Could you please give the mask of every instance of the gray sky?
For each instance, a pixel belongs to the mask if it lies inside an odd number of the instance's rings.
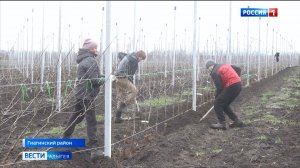
[[[166,48],[166,36],[168,43],[168,48],[170,48],[173,36],[174,12],[173,8],[177,5],[176,20],[177,47],[183,46],[184,40],[188,50],[192,50],[193,30],[193,1],[168,1],[164,2],[154,1],[137,1],[136,4],[137,9],[136,14],[136,36],[137,38],[142,27],[147,47],[149,49],[162,44],[162,48]],[[262,18],[261,23],[261,45],[262,50],[266,50],[265,43],[267,36],[267,22],[269,25],[268,42],[269,40],[268,51],[271,52],[272,29],[275,28],[275,34],[278,30],[278,51],[280,44],[280,35],[288,41],[295,43],[298,49],[300,45],[299,41],[300,29],[300,24],[297,12],[300,7],[300,2],[289,1],[285,2],[281,1],[232,1],[232,46],[234,51],[238,46],[241,50],[245,49],[245,45],[247,29],[247,18],[240,16],[240,8],[246,8],[247,6],[259,8],[278,8],[279,16],[274,18],[268,17]],[[24,48],[27,49],[27,18],[29,19],[28,26],[28,47],[31,48],[32,14],[32,9],[34,9],[33,18],[33,26],[34,48],[41,49],[42,29],[42,16],[43,2],[35,1],[1,1],[1,47],[6,49],[17,44],[18,32],[21,36],[21,30],[24,40]],[[82,32],[83,38],[90,37],[95,39],[100,42],[102,23],[102,7],[106,7],[106,3],[102,1],[84,1],[66,2],[62,1],[62,37],[63,47],[67,49],[69,42],[69,23],[70,27],[71,42],[75,44],[75,51],[82,42],[80,38]],[[207,44],[212,47],[214,44],[212,41],[217,34],[218,38],[217,47],[226,49],[227,30],[229,25],[229,1],[198,1],[198,15],[201,19],[199,28],[200,34],[200,42],[199,46],[201,50],[205,50]],[[124,39],[128,42],[133,33],[133,11],[134,2],[128,1],[111,1],[112,6],[111,10],[112,16],[112,38],[116,35],[116,28],[115,23],[118,23],[119,45],[119,50],[124,50]],[[57,50],[58,32],[58,1],[45,1],[45,46],[50,50]],[[257,16],[250,18],[250,48],[256,51],[258,43],[259,22]],[[114,48],[116,47],[116,38],[112,43]],[[53,44],[53,34],[54,36],[54,47]],[[162,39],[160,36],[162,32]]]

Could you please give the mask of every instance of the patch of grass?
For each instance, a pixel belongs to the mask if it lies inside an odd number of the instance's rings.
[[[76,128],[80,128],[80,129],[85,127],[86,123],[87,122],[83,121],[77,125]],[[96,117],[97,117],[97,116],[96,115]]]
[[[234,131],[237,131],[241,129],[242,128],[235,127],[237,128],[233,128]],[[244,123],[245,123],[245,122],[244,121]]]
[[[297,84],[297,86],[299,86],[300,88],[300,81],[299,77],[295,77],[297,78],[294,78]]]
[[[263,116],[261,119],[261,120],[271,124],[273,125],[282,124],[286,124],[287,122],[287,120],[283,119],[281,119],[269,113],[268,113],[264,115]]]
[[[96,119],[99,123],[100,122],[104,121],[104,116],[102,115],[96,115]]]
[[[286,124],[290,126],[294,126],[298,125],[298,122],[297,121],[293,121],[287,120],[287,123]]]
[[[25,135],[33,133],[29,130],[26,130],[24,134]]]
[[[264,135],[259,135],[261,136],[256,137],[257,140],[266,141],[267,139],[268,138]]]
[[[290,79],[290,77],[287,77],[285,76],[281,79],[284,81],[289,81]]]
[[[221,150],[223,149],[215,148],[213,149],[212,149],[211,153],[213,154],[217,154],[223,151]]]
[[[142,102],[139,102],[139,104],[141,107],[146,106],[159,107],[157,108],[162,107],[170,105],[177,103],[178,103],[177,98],[175,97],[164,96],[156,98],[146,100]]]
[[[54,127],[45,133],[48,134],[62,134],[64,132],[64,128],[60,126],[58,127]]]
[[[210,91],[216,90],[212,87],[206,86],[207,87],[199,88],[199,90]]]
[[[284,107],[293,107],[299,105],[299,99],[295,98],[287,98],[287,99],[279,101],[277,104]]]
[[[277,144],[282,144],[283,143],[281,139],[279,139],[281,138],[277,136],[275,142]]]
[[[192,95],[192,91],[191,90],[188,90],[184,91],[180,93],[177,93],[174,95],[179,96],[191,96]]]
[[[276,95],[269,99],[272,101],[270,101],[274,106],[285,107],[293,107],[299,104],[299,98],[296,98],[300,96],[300,93],[297,89],[296,91],[289,88],[282,88],[278,95]],[[270,106],[270,103],[269,104]]]
[[[300,86],[300,81],[299,77],[295,76],[293,76],[287,79],[288,84],[289,83],[294,83],[297,85],[295,86]]]
[[[186,96],[191,96],[192,95],[192,91],[184,91],[184,93],[183,91],[181,95]]]
[[[55,99],[53,98],[46,98],[46,101],[51,103],[55,103]]]
[[[246,125],[251,123],[254,122],[249,119],[245,119],[247,120],[243,120],[244,124],[246,124]]]
[[[221,150],[223,149],[216,147],[211,147],[213,148],[208,148],[205,152],[205,153],[210,154],[217,154],[223,151]]]
[[[218,154],[223,151],[221,150],[223,149],[216,147],[212,147],[214,148],[208,148],[204,151],[200,150],[200,151],[195,152],[195,156],[198,157],[205,156],[203,155],[210,154]]]
[[[291,92],[289,93],[289,97],[293,98],[300,97],[300,90],[295,90],[297,91]]]
[[[263,92],[261,100],[265,103],[272,97],[275,95],[272,91],[268,91],[264,93]]]
[[[253,106],[255,105],[251,106],[244,107],[242,113],[247,116],[252,116],[258,113],[259,113],[259,108],[261,107],[257,106]]]
[[[205,152],[203,151],[197,151],[195,154],[196,157],[200,157],[205,155]]]

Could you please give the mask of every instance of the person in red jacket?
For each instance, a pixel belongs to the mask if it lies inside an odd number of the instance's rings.
[[[218,123],[214,124],[211,125],[211,128],[216,129],[221,129],[226,130],[226,123],[224,113],[234,122],[229,125],[229,127],[242,127],[243,123],[232,110],[230,107],[230,105],[239,94],[240,93],[242,88],[241,84],[240,73],[241,72],[240,68],[233,65],[227,64],[216,64],[213,60],[209,60],[207,61],[206,62],[206,67],[208,71],[209,71],[212,78],[216,87],[215,99],[214,104],[214,109],[216,113],[216,115],[218,119]]]

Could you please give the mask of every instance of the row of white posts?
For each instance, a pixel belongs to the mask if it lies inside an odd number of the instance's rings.
[[[232,59],[231,52],[231,10],[230,11],[228,35],[228,53],[226,59],[228,63],[231,63]],[[173,40],[172,50],[170,50],[173,54],[171,55],[172,61],[172,72],[176,71],[175,70],[175,44],[176,40]],[[44,75],[45,55],[43,52],[42,58],[41,79],[41,83],[43,83],[44,79]],[[27,54],[26,74],[27,78],[28,76],[28,69],[29,57],[28,42],[27,43],[27,50],[26,54],[22,54],[22,57]],[[176,7],[174,7],[174,32],[173,39],[177,38],[176,37],[175,35],[176,19]],[[101,51],[102,51],[104,47],[102,45],[104,44],[103,41],[103,29],[104,23],[102,23],[101,37]],[[104,62],[104,58],[103,56],[99,58],[101,58],[100,65],[101,73],[103,73]],[[165,56],[165,78],[167,75],[167,59]],[[42,46],[42,50],[44,50],[44,33],[42,33]],[[174,85],[175,77],[175,73],[172,73],[172,85]],[[134,51],[136,47],[135,46],[136,41],[134,37],[132,41],[134,43],[132,50]],[[104,6],[102,9],[102,22],[104,22]],[[258,77],[260,80],[261,74],[260,69],[262,68],[258,68]],[[69,76],[70,74],[70,69],[71,65],[70,60],[71,57],[69,57]],[[216,49],[215,52],[217,52],[217,43],[216,39],[214,40]],[[167,45],[167,24],[166,26],[166,47]],[[33,64],[31,64],[31,72],[33,75]],[[33,54],[31,54],[31,62],[33,62]],[[276,32],[276,42],[277,40],[278,32]],[[31,81],[33,84],[33,76],[31,76]],[[42,24],[42,28],[44,31],[44,23]],[[216,23],[216,37],[217,35],[217,25]],[[268,35],[268,23],[267,25],[267,37]],[[139,78],[137,79],[140,79],[140,71],[138,72]],[[259,29],[259,40],[260,38],[260,27]],[[70,40],[70,30],[69,31],[69,42]],[[259,51],[260,49],[260,39],[259,41]],[[267,54],[267,49],[268,47],[266,44],[266,52]],[[272,55],[274,54],[273,51],[273,45],[272,48]],[[258,66],[260,67],[260,58],[259,61]],[[20,61],[23,63],[22,66],[24,66],[24,62],[25,61]],[[134,18],[136,17],[136,13],[134,13]],[[32,43],[31,47],[33,48],[33,40]],[[231,3],[230,1],[230,6],[229,8],[231,9]],[[32,25],[32,33],[33,31],[33,23]],[[273,30],[273,38],[274,36],[274,28]],[[33,14],[32,15],[32,23],[33,21]],[[134,32],[133,30],[133,32],[135,37],[135,31]],[[33,32],[32,34],[32,40],[33,38]],[[28,35],[28,30],[27,31],[27,37]],[[259,28],[260,26],[260,21],[259,23]],[[23,35],[24,33],[25,35],[25,29],[24,31]],[[267,38],[267,43],[268,41],[268,36]],[[207,47],[208,45],[208,40],[207,42]],[[70,25],[69,24],[69,29],[70,29]],[[134,30],[135,30],[135,26],[134,25]],[[68,47],[71,48],[71,45]],[[23,41],[23,45],[25,44]],[[267,57],[266,55],[266,59],[267,61]],[[266,64],[267,66],[267,62],[266,60]],[[214,54],[217,55],[217,53]],[[200,17],[199,20],[200,22]],[[140,21],[141,23],[141,18]],[[198,29],[199,30],[200,26]],[[198,39],[200,38],[199,36]],[[19,38],[18,41],[19,43]],[[215,59],[217,58],[216,56]],[[33,9],[32,12],[33,13]],[[44,18],[43,21],[44,22]],[[27,28],[28,29],[28,25]],[[27,40],[28,41],[28,37]]]
[[[109,46],[105,56],[110,59],[105,59],[105,63],[106,67],[105,72],[106,79],[105,88],[105,148],[105,156],[111,157],[111,51]],[[196,97],[197,87],[196,83],[197,77],[197,56],[200,54],[197,54],[197,46],[201,45],[197,42],[197,1],[194,1],[194,22],[193,28],[194,26],[193,41],[193,71],[192,76],[193,80],[192,99],[193,97],[192,103],[192,107],[193,111],[196,111]],[[174,8],[174,26],[173,43],[172,66],[172,85],[175,86],[175,50],[176,42],[175,44],[176,32],[176,5]],[[111,6],[110,2],[107,2],[106,21],[106,46],[108,46],[110,42],[110,29],[111,21],[110,14]],[[229,5],[230,13],[229,22],[228,53],[227,62],[230,63],[232,62],[231,49],[231,0]],[[247,53],[246,51],[247,61],[247,82],[246,86],[250,86],[250,58],[249,47],[247,47]],[[136,3],[134,3],[134,10],[133,47],[134,52],[136,48],[135,42],[136,8]],[[247,46],[249,46],[249,18],[247,18]],[[258,81],[261,77],[260,66],[260,59],[258,59]],[[258,51],[260,54],[260,22],[261,18],[259,18],[259,44]],[[166,76],[166,60],[165,58],[165,78]],[[217,36],[217,24],[216,26],[216,38]],[[277,41],[276,43],[276,52],[277,50]],[[166,40],[167,38],[167,30],[166,32]],[[273,66],[272,68],[272,76],[273,74]],[[272,55],[274,54],[272,48]],[[274,62],[272,61],[272,67]],[[217,44],[214,46],[217,47]],[[200,23],[200,17],[199,20]],[[274,28],[273,31],[274,34]],[[214,41],[217,42],[217,40]]]

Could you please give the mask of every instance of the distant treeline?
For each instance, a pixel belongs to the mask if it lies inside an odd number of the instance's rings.
[[[3,57],[8,55],[8,52],[3,50],[0,50],[0,58],[4,58]]]

